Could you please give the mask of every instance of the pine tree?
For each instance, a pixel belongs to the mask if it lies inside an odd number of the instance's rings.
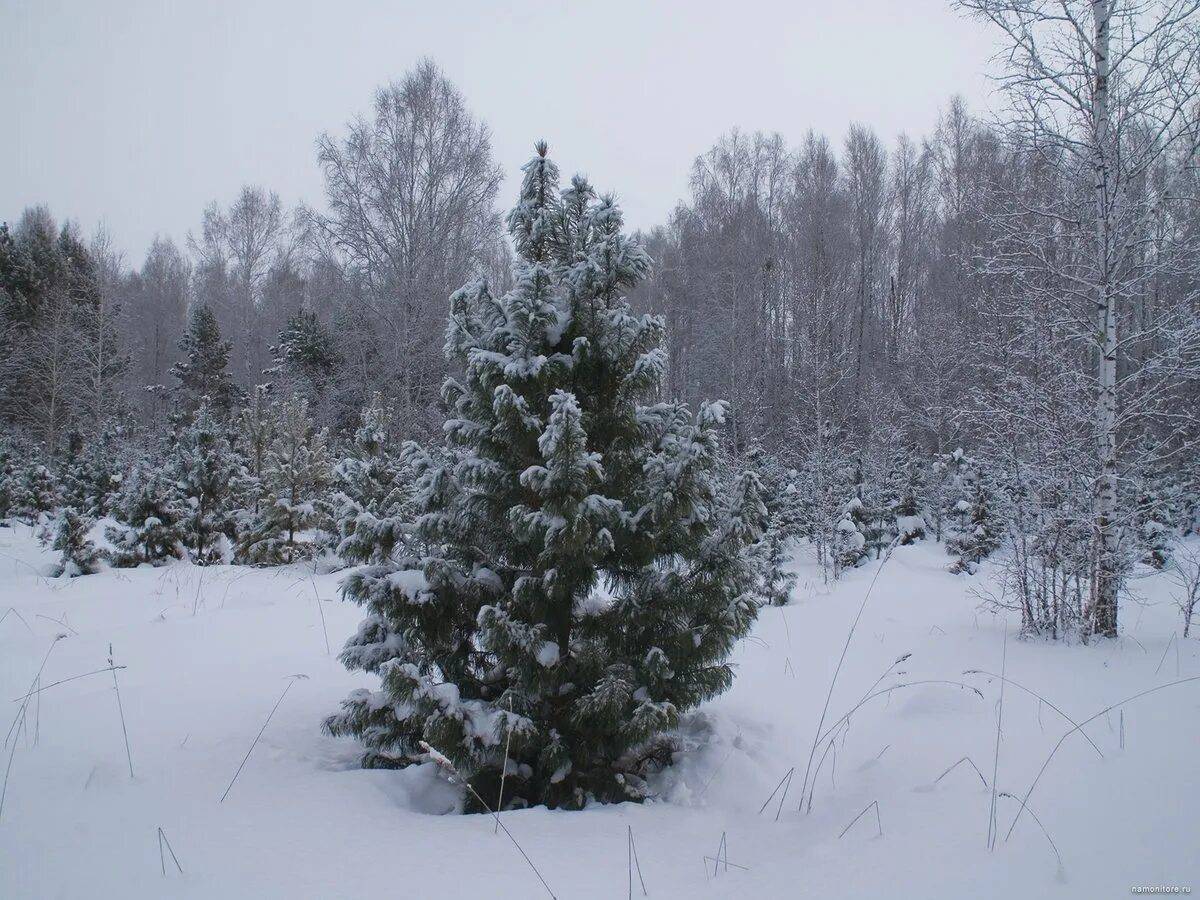
[[[995,495],[988,478],[976,471],[972,479],[972,493],[969,502],[969,517],[967,526],[946,541],[947,550],[960,558],[949,568],[954,573],[974,573],[980,562],[989,556],[1001,545],[1001,531],[995,508]]]
[[[1165,569],[1170,562],[1175,543],[1185,519],[1184,500],[1179,478],[1161,465],[1152,463],[1134,479],[1134,494],[1130,499],[1135,508],[1133,537],[1137,541],[1142,562],[1157,569]],[[1152,457],[1151,452],[1145,452],[1146,457]]]
[[[113,549],[110,554],[113,565],[120,568],[135,567],[143,563],[158,565],[184,556],[181,525],[185,512],[174,485],[159,471],[147,466],[135,473],[124,485],[114,512],[117,524],[106,529],[105,534]]]
[[[55,528],[52,547],[61,553],[61,557],[56,574],[71,577],[93,574],[99,570],[100,553],[88,537],[88,533],[94,524],[94,520],[81,514],[74,508],[67,506],[60,511]]]
[[[841,540],[839,527],[844,517],[844,504],[852,489],[851,478],[856,469],[855,459],[850,455],[845,435],[828,420],[810,432],[798,429],[794,439],[804,454],[797,483],[800,494],[799,502],[800,532],[815,545],[818,559],[827,580],[839,572],[838,547]]]
[[[45,465],[35,462],[27,465],[21,474],[17,488],[17,500],[15,506],[15,515],[30,523],[36,523],[42,515],[53,511],[60,504],[58,488],[53,475]]]
[[[384,407],[380,395],[376,395],[362,412],[360,426],[356,431],[350,453],[335,466],[333,472],[338,539],[337,555],[349,564],[385,563],[404,541],[413,510],[411,469],[394,451],[390,443],[391,411]]]
[[[185,410],[194,410],[207,398],[216,412],[224,416],[245,400],[244,391],[236,385],[226,368],[232,344],[228,341],[223,341],[215,314],[207,304],[200,304],[192,310],[187,329],[178,345],[185,357],[171,368],[171,373],[179,382],[178,388]]]
[[[899,498],[893,510],[894,520],[894,532],[900,545],[907,545],[924,538],[926,534],[925,504],[926,481],[923,461],[916,453],[910,453],[905,462],[905,473]]]
[[[453,295],[446,350],[461,379],[446,379],[448,462],[415,450],[410,456],[417,478],[416,534],[429,551],[353,572],[343,583],[344,596],[368,608],[368,615],[341,655],[346,665],[382,676],[380,692],[354,692],[325,724],[332,734],[357,736],[366,747],[365,765],[403,765],[421,758],[420,740],[446,754],[489,803],[579,807],[588,800],[640,798],[647,766],[669,762],[674,746],[669,735],[682,712],[730,687],[733,673],[725,658],[756,616],[759,598],[749,547],[758,537],[765,512],[754,473],[744,472],[732,486],[718,479],[719,431],[725,404],[703,404],[694,416],[678,402],[654,402],[665,372],[662,319],[632,314],[622,295],[645,276],[650,262],[636,241],[622,234],[620,212],[579,177],[560,196],[556,169],[542,146],[525,169],[520,199],[507,220],[518,257],[513,290],[498,298],[481,281]],[[506,747],[510,759],[503,799],[498,797]]]
[[[121,473],[116,453],[116,432],[108,428],[86,441],[65,467],[62,480],[62,498],[65,505],[73,507],[83,516],[97,518],[105,516],[110,512],[121,482]]]
[[[245,467],[237,485],[237,493],[242,507],[251,519],[258,514],[265,492],[263,477],[267,462],[268,453],[277,435],[279,426],[276,407],[271,398],[274,389],[271,383],[256,385],[246,406],[237,417],[237,451],[245,462]],[[238,531],[245,531],[248,525],[241,522]]]
[[[182,503],[179,525],[183,542],[190,552],[193,561],[201,565],[225,562],[228,557],[228,538],[233,532],[233,492],[242,471],[240,462],[232,450],[228,438],[205,401],[199,408],[192,422],[178,433],[167,473]]]
[[[277,420],[277,433],[265,456],[262,474],[264,496],[258,513],[246,532],[240,536],[237,551],[240,561],[268,565],[290,563],[319,549],[319,543],[298,541],[301,532],[321,525],[328,517],[327,489],[329,478],[328,431],[314,429],[305,399],[295,397],[280,405]]]
[[[836,538],[832,549],[835,561],[835,577],[842,570],[862,565],[869,557],[872,536],[874,532],[874,516],[865,500],[866,486],[861,459],[854,459],[851,479],[851,494],[842,506],[841,517],[836,528]]]
[[[960,447],[949,453],[939,455],[934,459],[929,487],[929,499],[930,517],[936,540],[940,541],[956,529],[961,530],[965,525],[971,490],[971,479],[976,463]]]
[[[46,286],[29,252],[14,240],[7,223],[0,223],[0,322],[31,323],[35,317],[39,298]]]
[[[0,437],[0,528],[14,514],[18,501],[20,492],[13,448],[7,439]]]
[[[311,312],[301,311],[288,318],[286,325],[279,335],[279,342],[272,350],[275,368],[289,393],[304,397],[314,409],[322,402],[341,363],[335,345],[333,333]]]
[[[767,513],[763,535],[753,548],[762,573],[762,594],[772,606],[788,604],[798,576],[787,568],[791,558],[790,550],[794,542],[801,536],[802,502],[797,484],[798,474],[795,470],[786,468],[775,455],[756,443],[746,452],[746,464],[757,476],[762,488],[762,497]]]

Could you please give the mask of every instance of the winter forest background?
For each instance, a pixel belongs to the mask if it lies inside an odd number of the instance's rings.
[[[375,92],[359,114],[315,143],[326,192],[291,210],[265,183],[213,201],[182,242],[160,236],[141,260],[123,257],[103,230],[85,234],[64,209],[6,210],[0,244],[0,519],[34,526],[66,577],[185,560],[198,567],[309,565],[343,573],[342,594],[368,610],[342,661],[383,678],[382,691],[355,691],[325,727],[361,741],[366,766],[396,767],[427,759],[464,771],[468,810],[488,807],[479,796],[554,806],[646,795],[644,775],[680,749],[668,736],[683,712],[730,687],[726,657],[763,607],[789,604],[797,582],[792,556],[807,547],[827,584],[870,565],[884,586],[895,547],[943,542],[945,569],[968,581],[987,563],[995,577],[974,582],[975,605],[1012,615],[1024,637],[1077,644],[1118,637],[1155,571],[1170,575],[1186,639],[1200,586],[1200,372],[1200,3],[965,0],[958,8],[995,29],[1000,114],[985,116],[950,94],[932,134],[881,135],[861,121],[838,143],[813,130],[791,146],[779,134],[730,130],[693,160],[689,192],[660,226],[626,235],[618,206],[622,185],[590,185],[533,134],[518,196],[504,196],[485,118],[430,59]],[[696,625],[684,648],[660,640],[683,622]]]

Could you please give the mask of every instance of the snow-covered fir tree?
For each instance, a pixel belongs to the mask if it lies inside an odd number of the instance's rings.
[[[143,563],[158,565],[185,556],[181,525],[185,511],[175,486],[161,471],[146,465],[133,473],[124,483],[114,511],[117,524],[106,528],[105,536],[112,545],[111,560],[115,567],[135,567]]]
[[[901,545],[906,545],[925,538],[928,525],[925,517],[926,489],[925,462],[917,453],[913,452],[908,454],[904,464],[904,475],[899,496],[893,509],[894,534]]]
[[[831,421],[825,420],[811,432],[798,429],[793,439],[803,453],[797,484],[800,493],[799,502],[800,530],[816,548],[818,561],[827,580],[839,572],[840,525],[844,517],[844,504],[852,489],[851,476],[856,470],[856,464],[844,435]]]
[[[444,382],[450,461],[415,452],[419,536],[430,552],[358,570],[344,580],[344,596],[367,607],[368,615],[341,655],[347,666],[381,675],[380,691],[355,691],[326,725],[333,734],[355,736],[366,746],[366,766],[403,765],[421,758],[420,740],[446,754],[489,804],[580,807],[590,798],[613,800],[642,797],[646,768],[669,761],[673,747],[670,732],[684,711],[730,687],[733,675],[726,656],[753,621],[760,601],[750,550],[766,513],[752,472],[730,486],[717,476],[722,403],[703,404],[694,415],[680,402],[655,402],[665,369],[662,319],[632,314],[622,295],[646,275],[650,259],[621,229],[621,215],[610,198],[599,199],[580,177],[561,195],[544,143],[525,169],[519,202],[507,221],[518,255],[514,289],[497,298],[485,282],[473,283],[453,295],[446,350],[458,377]],[[509,762],[502,798],[499,781],[507,749]]]
[[[229,537],[233,534],[233,507],[234,491],[243,469],[241,462],[233,451],[223,427],[213,414],[207,402],[202,402],[191,423],[180,429],[176,436],[167,471],[181,502],[180,533],[193,561],[201,565],[226,562],[230,555]]]
[[[289,318],[279,334],[278,344],[271,348],[274,362],[273,377],[279,377],[285,394],[304,397],[314,411],[322,406],[332,381],[341,363],[331,330],[318,319],[315,313],[302,310]]]
[[[953,532],[946,542],[947,551],[959,558],[951,567],[950,571],[957,573],[973,573],[980,562],[989,556],[1001,545],[1003,538],[1003,525],[998,516],[995,493],[989,479],[981,471],[975,471],[971,478],[971,494],[966,502],[969,509],[963,513],[965,524]]]
[[[1137,544],[1137,555],[1140,561],[1156,569],[1164,569],[1169,565],[1175,544],[1186,527],[1185,495],[1184,482],[1176,468],[1156,454],[1154,445],[1147,439],[1143,439],[1138,446],[1139,464],[1126,479],[1127,486],[1121,500],[1134,508],[1130,538]]]
[[[28,463],[18,478],[14,508],[14,515],[32,524],[38,522],[43,515],[51,512],[58,506],[60,501],[57,482],[48,467],[36,461]]]
[[[206,399],[220,415],[226,415],[236,406],[244,402],[245,395],[227,370],[232,343],[222,339],[215,312],[206,304],[199,304],[192,310],[187,329],[178,345],[184,357],[172,367],[171,374],[179,381],[178,388],[182,404],[186,410],[196,409]]]
[[[793,544],[802,536],[802,497],[797,483],[799,478],[798,472],[784,465],[776,454],[755,443],[746,453],[744,462],[758,477],[762,489],[761,494],[767,513],[763,534],[753,547],[761,569],[763,595],[771,605],[787,605],[796,583],[796,574],[788,568]]]
[[[266,468],[268,453],[278,433],[278,409],[272,398],[274,387],[271,383],[258,384],[251,393],[248,402],[236,418],[236,448],[245,465],[236,487],[242,510],[247,514],[243,518],[248,520],[258,513],[265,493],[263,474]],[[239,531],[243,531],[250,526],[248,521],[239,524]]]
[[[861,459],[854,459],[850,480],[850,494],[841,507],[841,513],[835,532],[835,539],[831,549],[835,567],[835,576],[843,570],[864,564],[870,556],[871,538],[874,532],[874,516],[866,502],[866,486]]]
[[[337,555],[349,564],[386,562],[404,541],[413,512],[411,470],[391,441],[392,413],[377,394],[361,414],[361,422],[348,453],[333,469],[334,502],[337,525]]]
[[[64,467],[61,482],[62,503],[73,508],[82,515],[94,518],[103,517],[110,512],[120,487],[122,477],[117,442],[118,435],[115,429],[106,429],[85,442]]]
[[[70,577],[92,574],[99,570],[101,554],[87,535],[94,524],[94,519],[79,513],[74,507],[66,506],[59,512],[54,528],[52,548],[61,554],[55,575]]]
[[[971,479],[976,463],[959,447],[953,451],[935,456],[932,467],[932,475],[928,483],[928,503],[930,519],[936,541],[942,541],[949,529],[963,529],[970,507]]]
[[[13,450],[9,442],[0,435],[0,527],[14,514],[19,495],[19,488],[17,468]]]
[[[320,549],[320,542],[299,539],[304,532],[322,525],[329,518],[328,487],[330,468],[327,431],[313,426],[307,403],[303,398],[294,397],[279,405],[274,438],[265,455],[261,477],[263,494],[258,512],[238,541],[237,556],[240,561],[263,565],[285,564],[310,555]]]

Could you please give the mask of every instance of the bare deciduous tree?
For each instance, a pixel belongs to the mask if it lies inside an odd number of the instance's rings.
[[[1181,204],[1179,175],[1195,163],[1197,143],[1196,105],[1200,57],[1199,2],[1188,0],[963,0],[958,4],[995,26],[1005,39],[1000,80],[1009,101],[1008,130],[1010,141],[1057,187],[1030,204],[1027,195],[1012,190],[1002,214],[1010,249],[990,260],[993,274],[1014,279],[1016,289],[1029,295],[1050,291],[1061,306],[1064,322],[1087,347],[1093,361],[1090,377],[1094,402],[1092,424],[1096,463],[1093,490],[1093,546],[1087,626],[1095,633],[1115,636],[1122,570],[1122,532],[1129,515],[1119,505],[1124,443],[1131,429],[1159,411],[1192,352],[1198,332],[1190,297],[1176,297],[1148,333],[1131,332],[1130,305],[1153,284],[1179,275],[1194,262],[1194,247],[1154,239],[1156,220]],[[1149,342],[1156,350],[1136,360],[1129,349]]]
[[[431,61],[426,60],[402,80],[376,91],[373,116],[355,119],[342,139],[325,133],[318,141],[318,157],[325,176],[328,212],[309,214],[318,249],[345,272],[346,280],[361,286],[351,297],[369,315],[349,314],[364,329],[356,336],[372,346],[374,378],[368,388],[382,387],[405,409],[423,412],[434,402],[443,369],[440,337],[447,296],[473,275],[488,274],[502,254],[500,222],[494,205],[502,175],[492,156],[489,130],[471,115],[461,94]]]

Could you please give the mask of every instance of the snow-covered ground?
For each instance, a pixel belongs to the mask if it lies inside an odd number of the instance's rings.
[[[1139,690],[1200,673],[1200,647],[1195,639],[1168,644],[1181,627],[1166,577],[1139,582],[1145,603],[1125,607],[1123,640],[1074,647],[1016,640],[1015,623],[981,612],[972,591],[988,581],[951,576],[939,546],[901,547],[882,572],[847,655],[826,721],[835,722],[904,652],[913,654],[883,685],[915,680],[969,681],[985,694],[936,683],[897,691],[860,709],[819,772],[811,814],[797,811],[801,781],[830,678],[874,566],[854,572],[830,590],[803,559],[793,606],[764,610],[753,634],[738,649],[735,688],[691,717],[689,733],[706,741],[658,779],[659,801],[557,813],[542,809],[505,813],[503,820],[560,899],[628,896],[627,827],[631,827],[649,897],[1121,897],[1140,886],[1200,887],[1200,681],[1169,688],[1124,706],[1124,749],[1117,711],[1096,721],[1064,742],[1029,801],[1062,858],[1028,815],[1003,839],[1019,803],[999,796],[1000,837],[994,852],[986,849],[991,793],[965,762],[934,786],[939,773],[966,755],[992,781],[1000,682],[962,672],[1006,668],[1009,678],[1040,693],[1077,721]],[[0,898],[271,898],[454,897],[533,898],[547,895],[530,868],[489,817],[448,815],[456,794],[428,765],[400,772],[359,770],[357,746],[322,735],[318,724],[362,678],[346,672],[335,657],[361,612],[337,599],[337,578],[300,567],[273,570],[177,565],[50,580],[39,575],[52,561],[24,526],[0,529],[0,616],[0,670],[7,729],[50,647],[41,684],[104,668],[112,645],[134,768],[131,780],[111,674],[94,675],[49,688],[33,701],[0,760],[11,767],[0,825]],[[1049,707],[1011,684],[1005,691],[997,784],[1021,796],[1070,724]],[[224,802],[219,801],[272,707],[297,673],[308,677],[293,683]],[[792,765],[798,767],[781,815],[758,809]],[[184,870],[160,869],[160,826]],[[712,861],[724,834],[728,861],[714,876]],[[848,822],[877,800],[881,838],[873,809],[840,837]]]

